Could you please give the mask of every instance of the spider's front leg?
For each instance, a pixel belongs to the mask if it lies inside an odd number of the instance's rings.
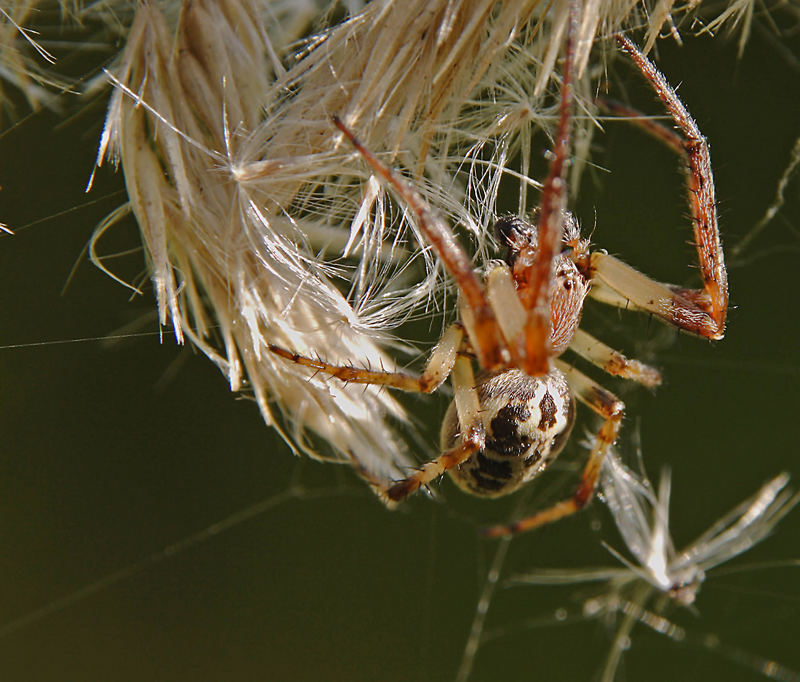
[[[551,163],[542,191],[536,241],[523,248],[515,261],[513,271],[521,302],[528,312],[525,328],[524,357],[521,366],[530,376],[540,376],[549,373],[551,356],[555,354],[551,344],[551,290],[555,272],[555,264],[562,238],[566,204],[566,171],[570,150],[570,134],[573,94],[572,75],[573,63],[572,42],[576,28],[575,5],[571,6],[567,31],[561,93],[559,121]]]
[[[472,315],[471,337],[482,368],[488,371],[505,368],[514,359],[512,351],[511,358],[491,306],[481,283],[474,271],[471,261],[444,220],[423,200],[419,193],[361,143],[355,135],[338,117],[334,117],[333,122],[373,170],[392,188],[414,213],[420,229],[429,241],[449,273],[455,281],[465,305],[469,307]]]
[[[685,159],[688,171],[688,194],[694,234],[703,285],[702,290],[688,289],[656,282],[611,256],[600,253],[591,254],[591,267],[595,276],[637,307],[652,313],[681,328],[705,337],[717,340],[723,338],[728,302],[727,276],[716,214],[715,191],[708,144],[683,104],[658,70],[627,37],[619,35],[617,39],[623,51],[629,55],[656,92],[682,133],[683,137],[655,123],[639,121],[639,125],[675,150]],[[618,105],[603,103],[607,108],[619,110]]]

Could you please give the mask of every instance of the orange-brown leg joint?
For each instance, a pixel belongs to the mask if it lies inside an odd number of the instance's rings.
[[[424,485],[426,485],[443,474],[448,470],[458,466],[484,447],[485,437],[483,426],[479,424],[474,424],[463,438],[459,445],[444,452],[437,458],[424,464],[415,474],[392,485],[386,492],[387,497],[395,503],[403,500]]]

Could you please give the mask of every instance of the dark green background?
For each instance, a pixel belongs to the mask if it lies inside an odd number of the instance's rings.
[[[297,460],[261,421],[253,404],[230,394],[223,377],[204,358],[154,334],[111,345],[80,339],[107,336],[139,318],[138,332],[155,330],[151,295],[129,301],[128,292],[87,263],[81,253],[98,219],[123,200],[120,179],[104,171],[91,195],[83,195],[100,129],[102,107],[94,110],[66,121],[46,113],[29,117],[0,137],[0,217],[19,231],[0,240],[0,387],[0,627],[128,566],[130,576],[0,637],[0,674],[4,680],[446,680],[454,679],[494,544],[477,538],[477,525],[506,517],[518,500],[490,503],[469,499],[445,481],[439,503],[416,498],[396,513],[389,513],[343,468]],[[675,338],[644,318],[593,308],[586,320],[597,333],[634,353],[666,343],[656,358],[667,378],[656,394],[611,382],[630,406],[623,448],[638,436],[652,477],[667,463],[673,468],[672,530],[680,547],[778,471],[800,472],[798,444],[800,352],[797,177],[787,192],[788,204],[747,252],[748,262],[730,268],[732,304],[727,338],[717,346],[685,336]],[[733,43],[690,38],[682,49],[664,40],[659,62],[711,142],[723,234],[728,246],[737,242],[768,207],[800,127],[800,74],[797,58],[785,59],[764,33],[756,33],[739,62]],[[628,126],[613,123],[596,141],[596,161],[611,172],[587,171],[576,210],[597,244],[660,279],[687,281],[692,252],[680,177],[671,154]],[[489,612],[487,628],[509,626],[509,634],[481,647],[472,679],[590,680],[598,672],[611,634],[597,622],[527,629],[518,624],[529,617],[551,616],[557,605],[580,610],[578,588],[500,588]],[[696,632],[714,632],[723,641],[800,669],[800,573],[795,569],[761,569],[729,576],[711,574],[698,600],[699,618],[683,610],[673,617]],[[599,539],[619,545],[605,509],[597,503],[589,512],[512,542],[504,574],[532,567],[612,564]],[[621,680],[750,680],[759,676],[706,650],[678,644],[638,627]],[[164,548],[264,499],[276,503],[269,511],[172,556],[157,554]],[[800,511],[787,518],[773,537],[738,563],[799,557]],[[618,60],[614,68],[630,88],[628,94],[650,112],[661,113],[627,65]],[[528,504],[540,504],[567,492],[556,473],[542,480]],[[104,244],[105,253],[137,245],[135,228],[117,229]],[[411,402],[419,413],[444,414],[445,398]],[[282,499],[295,480],[319,494],[312,499]],[[132,276],[141,257],[120,261],[122,270]],[[81,263],[64,296],[59,293],[77,259]],[[561,458],[577,462],[584,452],[574,445]],[[136,570],[136,564],[154,553],[160,560]],[[781,44],[796,54],[797,40]]]

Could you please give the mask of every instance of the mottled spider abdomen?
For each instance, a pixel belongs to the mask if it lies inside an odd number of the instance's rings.
[[[460,488],[474,495],[485,497],[496,497],[509,494],[544,470],[560,451],[567,440],[575,420],[575,404],[563,374],[554,368],[548,375],[533,378],[516,368],[483,378],[477,387],[482,408],[481,418],[486,434],[485,447],[449,473]],[[453,447],[461,434],[455,407],[452,403],[444,419],[441,432],[441,447],[443,451]]]

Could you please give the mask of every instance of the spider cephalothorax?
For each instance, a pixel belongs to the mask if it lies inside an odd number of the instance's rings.
[[[659,283],[602,251],[590,251],[588,240],[582,240],[576,219],[566,209],[565,168],[568,160],[572,97],[572,26],[566,43],[559,122],[549,172],[543,186],[540,207],[531,218],[501,216],[495,230],[498,242],[505,249],[504,260],[491,262],[481,278],[445,221],[409,185],[360,143],[348,126],[335,118],[335,124],[379,177],[392,187],[411,211],[459,290],[459,320],[447,329],[420,376],[334,365],[272,346],[271,351],[300,365],[351,382],[386,386],[430,394],[450,376],[455,398],[445,417],[441,437],[442,454],[402,480],[382,488],[388,501],[399,501],[449,470],[459,487],[482,497],[494,497],[512,492],[545,469],[563,446],[574,423],[576,399],[603,418],[576,492],[564,500],[514,524],[492,528],[488,534],[497,535],[538,527],[581,509],[592,498],[604,456],[616,438],[624,412],[624,404],[592,379],[558,358],[567,348],[610,374],[653,387],[660,382],[660,372],[618,352],[578,328],[586,296],[621,308],[645,311],[677,327],[713,340],[723,337],[727,305],[727,278],[715,212],[714,187],[707,144],[691,117],[663,76],[625,36],[616,37],[623,51],[630,56],[665,105],[682,135],[646,120],[638,123],[680,154],[686,162],[689,204],[703,287],[695,290]],[[473,363],[481,370],[476,381]]]
[[[591,287],[590,278],[580,270],[578,264],[584,261],[588,251],[588,240],[581,240],[579,225],[572,213],[564,210],[562,220],[561,250],[554,256],[549,289],[551,327],[549,345],[553,355],[558,356],[568,347],[579,325],[583,303]],[[529,258],[536,259],[538,248],[538,231],[535,221],[538,216],[538,211],[533,214],[532,222],[517,216],[503,216],[496,221],[495,229],[499,242],[506,247],[505,262],[510,269],[517,292],[528,285],[526,278],[517,274],[526,270],[519,264],[520,254],[530,254]]]

